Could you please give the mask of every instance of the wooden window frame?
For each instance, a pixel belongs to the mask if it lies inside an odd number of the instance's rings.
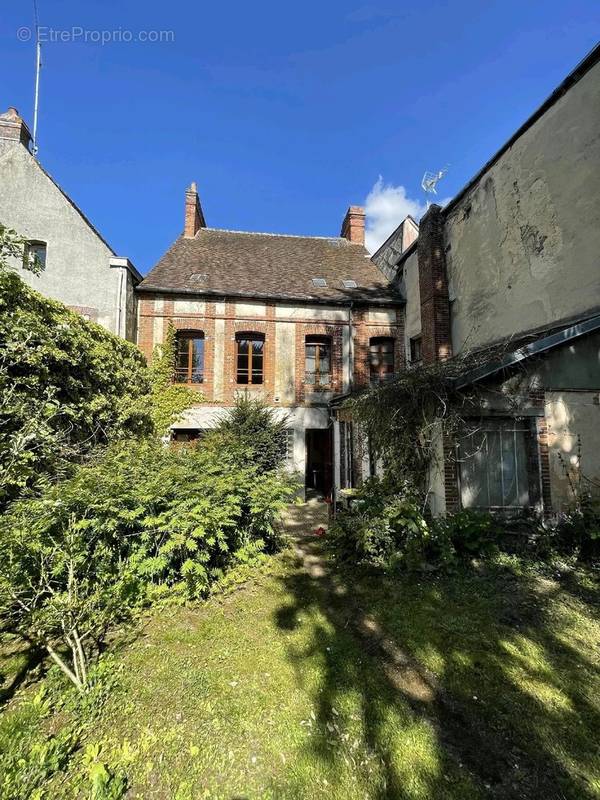
[[[420,334],[414,337],[410,337],[409,342],[409,355],[411,364],[420,364],[422,361],[422,335]],[[418,349],[418,357],[415,357],[417,349]]]
[[[33,239],[25,242],[23,250],[23,264],[24,268],[29,270],[36,258],[44,271],[45,270],[47,261],[48,245],[46,241]],[[44,254],[43,260],[38,258],[37,253],[33,259],[31,258],[32,252],[32,248],[43,248]]]
[[[263,385],[265,381],[265,349],[266,337],[264,333],[253,331],[242,331],[235,334],[235,358],[236,384],[242,386]],[[257,341],[262,342],[263,346],[260,362],[260,380],[254,380],[254,373],[255,371],[254,362],[259,360],[255,359],[254,349],[251,344]],[[240,382],[240,370],[239,365],[240,355],[246,355],[247,359],[247,364],[246,371],[248,379],[246,382]],[[240,344],[243,340],[249,343],[247,354],[240,354]]]
[[[332,356],[333,346],[332,337],[327,335],[309,334],[305,336],[305,383],[317,387],[328,387],[332,385],[333,381],[333,371]],[[313,381],[309,380],[309,373],[306,368],[307,348],[312,345],[317,347],[315,354],[315,367],[313,377]],[[321,359],[318,345],[326,346],[328,349],[329,370],[321,373],[320,366]],[[317,382],[317,376],[322,376],[327,375],[328,379],[325,383],[321,382]]]
[[[391,379],[395,373],[396,365],[396,341],[394,337],[390,336],[378,336],[369,338],[369,378],[371,383],[380,383]],[[381,348],[385,344],[390,344],[392,357],[392,371],[384,371],[383,366],[383,352]],[[371,357],[374,347],[378,347],[380,364],[375,372],[371,361]]]
[[[206,345],[206,338],[203,331],[187,330],[177,331],[176,338],[175,371],[173,378],[173,382],[193,386],[204,382],[205,353]],[[192,380],[194,371],[193,362],[193,343],[198,340],[202,340],[203,344],[202,355],[202,367],[198,370],[200,379]],[[180,343],[183,340],[187,340],[187,368],[179,367]],[[185,378],[184,380],[178,380],[179,375]],[[185,376],[182,374],[184,369],[186,370]]]

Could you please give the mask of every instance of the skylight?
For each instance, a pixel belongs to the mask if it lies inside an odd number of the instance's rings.
[[[327,283],[325,279],[323,278],[313,278],[312,280],[313,286],[321,288],[325,288],[327,287]]]
[[[356,281],[351,279],[344,279],[346,280],[342,280],[342,282],[343,288],[348,289],[356,289],[358,285]]]
[[[197,282],[203,282],[207,281],[208,277],[208,273],[192,273],[190,276],[190,280]]]

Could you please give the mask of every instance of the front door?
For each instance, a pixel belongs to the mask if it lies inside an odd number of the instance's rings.
[[[329,496],[332,488],[332,430],[328,429],[309,429],[305,430],[306,442],[306,488],[317,492],[325,496]]]

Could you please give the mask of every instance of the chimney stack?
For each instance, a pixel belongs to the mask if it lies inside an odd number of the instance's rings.
[[[192,182],[190,186],[186,191],[185,198],[184,238],[193,238],[200,228],[206,227],[206,223],[204,217],[197,190],[196,182]]]
[[[365,242],[365,211],[363,207],[357,206],[350,206],[346,214],[342,224],[341,237],[346,238],[349,242],[363,246]]]
[[[0,115],[0,154],[5,152],[16,145],[21,144],[29,151],[30,149],[31,135],[26,124],[19,114],[16,108],[10,106],[8,110]]]

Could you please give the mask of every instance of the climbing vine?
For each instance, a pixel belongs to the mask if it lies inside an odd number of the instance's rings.
[[[166,435],[174,421],[178,419],[184,410],[194,405],[204,402],[205,398],[203,394],[184,385],[173,384],[172,380],[175,369],[176,353],[176,331],[173,325],[169,324],[163,343],[155,347],[149,370],[151,383],[150,404],[150,411],[153,421],[156,434],[160,436]]]

